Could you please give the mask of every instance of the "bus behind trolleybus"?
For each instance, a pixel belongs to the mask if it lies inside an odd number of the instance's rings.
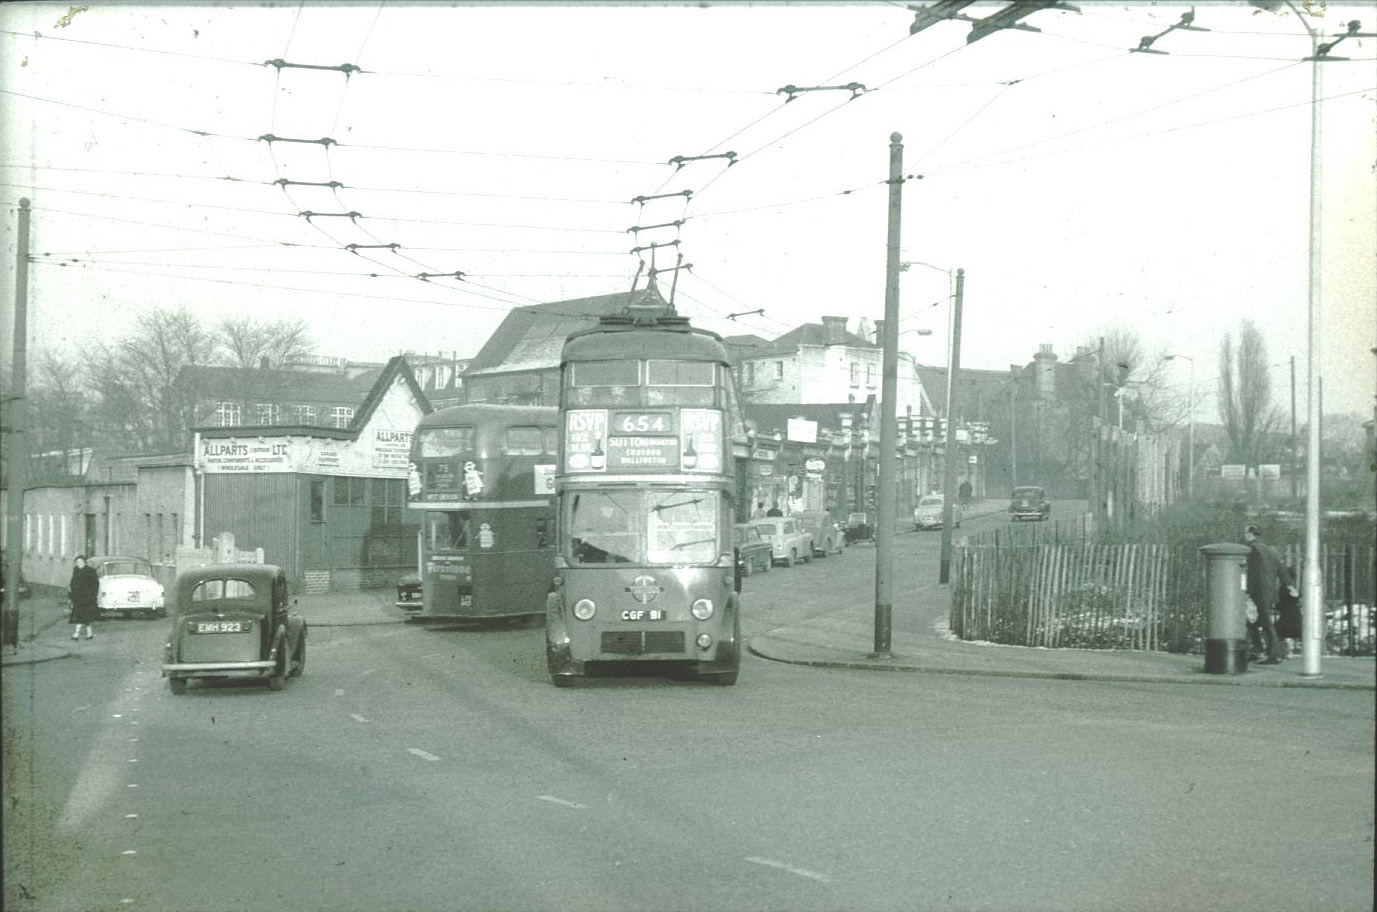
[[[668,307],[631,307],[626,314],[602,318],[597,327],[569,336],[562,352],[560,421],[561,451],[556,477],[558,543],[555,578],[547,604],[547,667],[554,686],[569,686],[581,677],[644,663],[690,673],[702,680],[725,685],[736,683],[740,660],[739,580],[732,546],[733,486],[730,439],[739,423],[728,357],[719,336],[692,327]]]
[[[557,409],[550,407],[473,404],[444,408],[423,418],[414,434],[408,477],[408,508],[420,512],[419,570],[422,591],[421,608],[411,619],[418,624],[541,617],[554,572],[553,482],[557,444]]]

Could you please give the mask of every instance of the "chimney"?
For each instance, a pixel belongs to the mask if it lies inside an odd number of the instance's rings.
[[[844,344],[847,318],[843,316],[824,316],[820,318],[823,326],[823,345],[830,345]]]
[[[1039,398],[1048,399],[1054,399],[1056,394],[1055,375],[1056,354],[1052,350],[1052,344],[1044,343],[1034,357],[1036,385]]]
[[[874,345],[883,347],[885,323],[884,319],[879,319],[874,322],[875,330]]]

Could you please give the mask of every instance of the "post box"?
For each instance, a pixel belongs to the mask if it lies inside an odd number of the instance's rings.
[[[1207,581],[1207,616],[1205,645],[1205,672],[1215,674],[1238,674],[1246,671],[1248,662],[1248,635],[1245,611],[1246,587],[1246,562],[1250,548],[1233,542],[1204,545],[1199,552],[1205,556]]]

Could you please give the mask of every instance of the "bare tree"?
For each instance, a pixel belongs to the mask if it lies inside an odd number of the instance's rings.
[[[243,316],[223,319],[216,328],[216,335],[226,354],[231,366],[243,368],[282,368],[303,356],[313,353],[314,345],[305,322],[301,320],[281,320],[269,322],[258,322]]]
[[[85,381],[76,361],[53,351],[43,351],[36,360],[30,378],[28,413],[32,443],[31,455],[42,462],[43,471],[62,474],[70,471],[69,455],[82,448],[91,446],[90,419]]]
[[[99,344],[86,351],[88,382],[103,420],[102,430],[120,447],[138,451],[168,451],[186,447],[191,427],[195,425],[196,390],[178,380],[184,369],[211,364],[216,354],[216,340],[185,308],[156,310],[139,317],[133,334],[112,344]]]
[[[1280,413],[1272,404],[1270,371],[1265,341],[1255,324],[1245,319],[1240,327],[1237,344],[1232,335],[1226,334],[1219,347],[1219,413],[1230,441],[1230,460],[1255,467],[1261,460],[1265,442],[1275,427],[1280,424]]]

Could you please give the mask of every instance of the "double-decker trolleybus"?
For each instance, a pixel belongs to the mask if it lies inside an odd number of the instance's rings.
[[[558,546],[556,574],[547,605],[547,664],[553,685],[569,686],[582,676],[642,662],[666,663],[711,682],[729,686],[737,681],[741,649],[738,586],[732,547],[733,485],[730,443],[737,418],[732,376],[726,351],[718,335],[692,327],[667,306],[632,307],[623,315],[603,317],[595,328],[570,335],[563,347],[561,369],[561,453],[556,477]]]
[[[441,409],[423,418],[414,434],[408,476],[408,508],[421,512],[419,555],[423,607],[411,620],[420,623],[540,616],[554,573],[554,477],[557,455],[557,408],[474,404]]]

